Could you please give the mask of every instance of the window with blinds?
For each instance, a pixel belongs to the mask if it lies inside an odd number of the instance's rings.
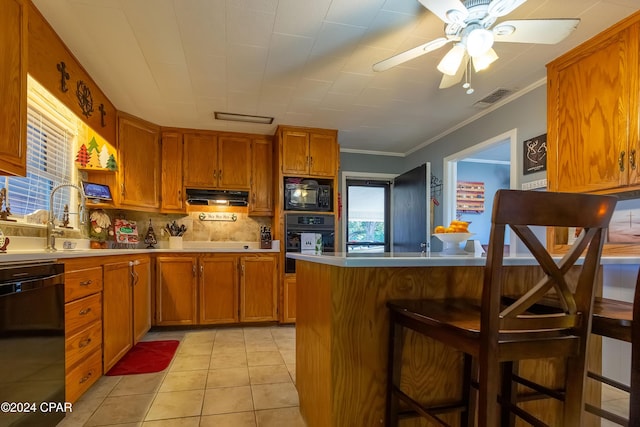
[[[56,218],[62,217],[64,205],[71,206],[71,188],[62,188],[55,193],[54,206],[49,207],[49,197],[54,187],[64,182],[72,182],[71,154],[72,144],[72,133],[58,122],[50,118],[39,109],[37,105],[28,104],[27,121],[27,177],[6,177],[2,186],[7,188],[8,202],[12,215],[21,216],[26,215],[40,209],[48,210],[53,207]],[[75,208],[70,208],[69,211],[76,212]]]

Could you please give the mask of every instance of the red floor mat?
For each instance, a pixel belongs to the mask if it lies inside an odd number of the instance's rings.
[[[129,375],[158,372],[164,370],[168,366],[172,359],[179,344],[178,340],[164,340],[160,341],[143,341],[138,343],[119,361],[104,375],[110,376]]]

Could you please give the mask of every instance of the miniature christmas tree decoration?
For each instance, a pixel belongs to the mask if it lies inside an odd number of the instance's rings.
[[[147,248],[150,249],[155,249],[154,245],[157,244],[157,240],[151,221],[151,219],[149,219],[149,225],[148,229],[144,238],[144,243],[148,244]]]

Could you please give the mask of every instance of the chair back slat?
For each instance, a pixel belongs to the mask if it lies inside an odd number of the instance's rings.
[[[599,265],[605,233],[616,203],[616,197],[568,193],[530,192],[507,190],[499,190],[494,199],[491,234],[486,266],[482,300],[483,308],[483,322],[491,322],[487,333],[497,338],[498,330],[525,331],[540,329],[569,329],[582,327],[581,313],[590,313],[592,303],[596,272]],[[541,268],[543,276],[525,292],[505,307],[502,298],[501,279],[503,266],[504,238],[506,225],[510,227],[529,250]],[[579,227],[583,230],[570,249],[560,260],[556,262],[532,230],[530,226],[548,226]],[[552,315],[530,312],[530,308],[545,298],[556,298],[561,311]],[[568,274],[576,264],[581,268],[578,276]],[[498,320],[491,320],[490,316],[496,316]]]

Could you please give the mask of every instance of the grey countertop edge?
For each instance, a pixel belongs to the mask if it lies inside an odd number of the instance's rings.
[[[5,253],[0,253],[0,264],[14,262],[41,261],[89,257],[104,256],[152,254],[174,254],[178,255],[185,254],[208,253],[232,253],[236,254],[247,253],[253,254],[268,253],[279,253],[279,249],[255,249],[251,248],[247,249],[237,248],[198,248],[176,249],[149,249],[143,248],[141,249],[94,249],[72,250],[59,250],[55,252],[51,252],[34,250],[23,250],[9,251]]]
[[[328,254],[316,254],[286,253],[289,258],[342,267],[414,267],[457,266],[485,266],[486,257],[464,256],[446,256],[434,253],[429,256],[417,254],[411,255],[392,256],[388,254],[384,256],[378,256],[346,257],[344,253]],[[640,264],[640,256],[607,256],[601,258],[601,265],[635,265]],[[523,266],[536,264],[535,258],[528,256],[521,256],[517,257],[504,257],[504,265]]]

